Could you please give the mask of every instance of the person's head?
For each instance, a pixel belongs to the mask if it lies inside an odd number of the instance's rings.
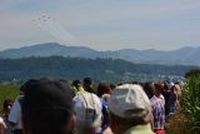
[[[98,86],[97,91],[97,95],[98,97],[102,97],[102,95],[107,94],[111,94],[111,89],[109,85],[110,84],[104,83],[100,83]]]
[[[77,129],[78,134],[92,134],[98,131],[97,129],[100,128],[101,124],[101,115],[102,108],[100,100],[95,94],[86,92],[80,92],[74,97],[74,101],[75,107],[74,105],[75,113],[76,117]]]
[[[111,83],[110,86],[111,90],[115,89],[116,85],[113,83]]]
[[[81,81],[79,80],[75,80],[72,82],[72,86],[77,87],[75,88],[79,88],[81,85]]]
[[[83,83],[84,81],[84,85],[88,85],[88,86],[92,85],[92,79],[90,77],[86,77],[85,79],[84,77]]]
[[[73,101],[74,93],[70,86],[64,82],[62,81],[45,78],[46,79],[34,80],[30,80],[26,82],[23,86],[25,93],[24,91],[24,96],[22,100],[22,119],[24,130],[24,134],[69,134],[72,129],[73,125]]]
[[[169,89],[170,85],[167,81],[165,81],[164,86],[164,91],[169,91],[170,87]]]
[[[7,115],[9,114],[13,104],[13,101],[10,99],[6,99],[5,101],[4,99],[3,106],[3,112],[6,116]]]
[[[171,85],[170,91],[175,94],[175,85],[173,85],[172,87]]]
[[[181,90],[179,85],[177,84],[176,84],[170,88],[171,92],[172,92],[178,96],[181,96]]]
[[[74,80],[72,83],[72,88],[73,88],[75,92],[84,91],[83,86],[82,88],[81,81],[79,80]]]
[[[83,82],[83,86],[85,90],[85,91],[93,93],[94,92],[92,88],[92,79],[89,77],[85,77],[87,78],[84,78]]]
[[[163,92],[164,90],[163,86],[159,83],[157,84],[156,82],[155,87],[155,94],[156,96],[160,96]]]
[[[152,98],[155,92],[155,88],[154,84],[153,84],[149,82],[148,82],[144,84],[143,88],[149,99]]]
[[[109,108],[111,112],[111,124],[115,124],[116,122],[120,122],[121,126],[120,127],[124,130],[121,130],[121,134],[122,133],[131,127],[138,125],[146,124],[150,122],[149,121],[148,116],[151,110],[151,107],[150,102],[147,96],[143,90],[141,86],[134,84],[123,84],[123,85],[116,87],[115,91],[114,89],[111,96],[109,100]],[[114,132],[115,134],[115,130],[113,130]]]

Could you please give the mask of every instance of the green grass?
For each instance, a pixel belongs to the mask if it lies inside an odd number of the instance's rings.
[[[14,101],[19,92],[19,85],[13,85],[10,84],[6,85],[0,85],[0,112],[2,115],[3,103],[5,99],[10,99]]]

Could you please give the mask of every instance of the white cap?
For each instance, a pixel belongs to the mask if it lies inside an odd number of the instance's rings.
[[[151,110],[150,100],[148,98],[146,94],[143,90],[141,86],[134,84],[125,84],[115,88],[112,93],[111,97],[109,100],[109,108],[111,112],[115,115],[119,117],[126,118],[138,118],[143,117],[145,118],[146,116]]]

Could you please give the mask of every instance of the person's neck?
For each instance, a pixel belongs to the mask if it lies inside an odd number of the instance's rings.
[[[134,127],[130,124],[126,124],[119,122],[117,120],[113,122],[112,121],[111,128],[114,134],[122,134],[132,127]]]
[[[94,134],[95,133],[95,129],[93,128],[78,128],[77,130],[77,134]]]
[[[157,94],[154,95],[159,98],[161,94],[157,93]]]

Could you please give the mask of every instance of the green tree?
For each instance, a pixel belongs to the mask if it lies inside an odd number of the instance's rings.
[[[185,75],[186,78],[192,77],[200,75],[200,68],[197,68],[193,69],[187,72]]]

